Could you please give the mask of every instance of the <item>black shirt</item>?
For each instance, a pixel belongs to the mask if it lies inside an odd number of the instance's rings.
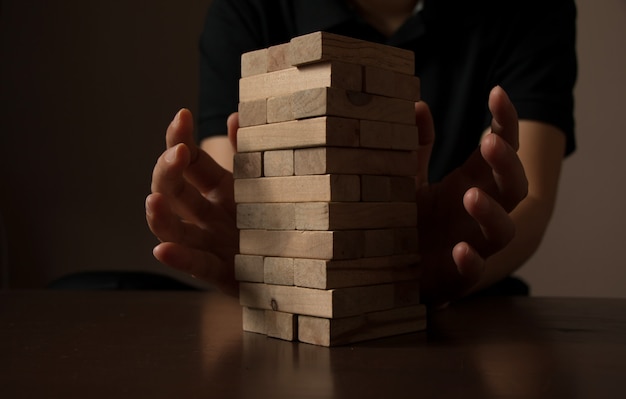
[[[515,2],[498,0],[425,0],[424,9],[405,22],[393,36],[387,38],[363,21],[345,0],[212,0],[200,42],[201,60],[201,85],[198,139],[226,132],[226,117],[237,110],[241,53],[286,42],[292,37],[316,31],[326,31],[412,50],[415,54],[415,73],[421,80],[421,98],[429,104],[434,117],[436,137],[430,168],[431,181],[439,180],[452,169],[460,165],[476,147],[483,132],[492,119],[487,107],[488,94],[495,85],[500,85],[507,91],[521,119],[537,120],[554,125],[565,133],[567,140],[565,156],[575,150],[573,107],[573,89],[577,74],[575,43],[576,8],[573,0],[528,0]]]

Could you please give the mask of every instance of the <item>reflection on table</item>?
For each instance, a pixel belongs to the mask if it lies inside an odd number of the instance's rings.
[[[626,372],[626,300],[594,299],[486,298],[457,303],[442,311],[430,312],[428,331],[333,348],[287,342],[241,331],[241,309],[236,299],[208,292],[49,292],[0,292],[0,385],[3,397],[120,398],[252,397],[291,398],[375,397],[476,398],[602,398],[621,397],[623,376]]]

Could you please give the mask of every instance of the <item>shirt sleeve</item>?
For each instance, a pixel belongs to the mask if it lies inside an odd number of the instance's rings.
[[[511,18],[508,40],[503,41],[505,48],[501,53],[500,59],[496,64],[494,83],[499,84],[507,91],[518,112],[519,119],[537,120],[556,126],[566,134],[566,146],[565,155],[572,153],[576,147],[574,132],[574,98],[573,91],[577,76],[576,35],[576,10],[574,2],[570,0],[552,0],[547,2],[543,1],[529,2],[532,6]]]

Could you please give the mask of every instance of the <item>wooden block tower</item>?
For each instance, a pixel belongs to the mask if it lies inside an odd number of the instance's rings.
[[[234,162],[235,198],[237,205],[237,224],[240,231],[240,252],[235,259],[235,274],[239,282],[244,330],[279,338],[326,346],[339,345],[425,329],[425,307],[420,303],[417,279],[420,275],[417,230],[417,207],[415,199],[418,137],[413,103],[419,100],[420,82],[414,75],[414,54],[409,51],[322,32],[295,37],[287,43],[243,54],[240,85],[238,149]]]

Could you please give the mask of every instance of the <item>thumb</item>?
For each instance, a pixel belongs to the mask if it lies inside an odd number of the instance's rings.
[[[227,130],[228,138],[235,152],[237,151],[237,133],[239,126],[238,113],[237,112],[230,114],[227,120]]]

